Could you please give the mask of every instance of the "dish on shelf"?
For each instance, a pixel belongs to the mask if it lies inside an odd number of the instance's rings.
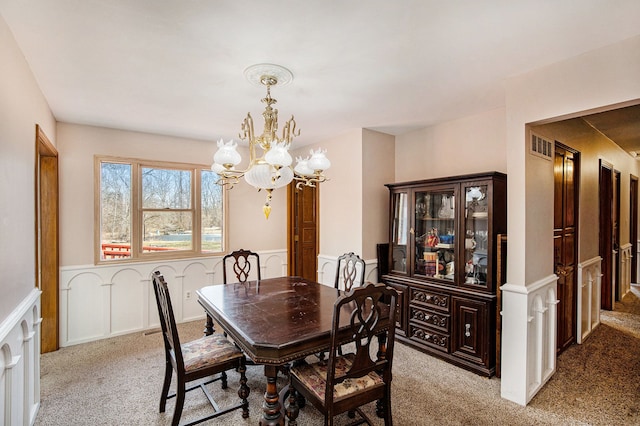
[[[488,212],[474,212],[472,215],[473,218],[488,218]]]

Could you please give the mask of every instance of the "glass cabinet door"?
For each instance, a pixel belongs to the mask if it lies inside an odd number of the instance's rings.
[[[464,186],[465,201],[464,238],[464,257],[465,261],[464,270],[464,284],[467,285],[486,287],[487,283],[487,266],[489,238],[489,230],[488,205],[489,207],[488,185],[481,184],[476,186]]]
[[[407,274],[407,251],[409,228],[408,203],[408,192],[397,192],[392,194],[392,210],[393,217],[391,241],[390,247],[391,257],[391,262],[390,267],[391,271]]]
[[[455,279],[455,219],[456,215],[455,190],[448,188],[443,190],[415,191],[415,230],[413,234],[415,251],[415,264],[414,275],[418,275],[452,281]]]

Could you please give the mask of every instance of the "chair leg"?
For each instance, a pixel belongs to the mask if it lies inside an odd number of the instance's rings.
[[[165,369],[165,375],[163,385],[160,402],[159,412],[161,413],[165,412],[167,398],[169,390],[173,372],[173,368],[169,360],[167,359]]]
[[[228,386],[227,375],[225,371],[224,370],[221,374],[221,388],[223,389],[227,389]]]
[[[288,426],[297,426],[297,418],[299,414],[299,407],[297,403],[298,399],[298,395],[296,390],[291,384],[291,380],[289,380],[289,394],[287,403],[285,406],[285,416],[289,419]]]
[[[387,391],[385,396],[381,399],[376,401],[376,413],[377,417],[384,419],[386,426],[390,426],[392,424],[391,415],[391,402],[390,393],[391,392]]]
[[[392,426],[392,420],[391,403],[390,392],[388,389],[385,398],[385,410],[384,412],[385,416],[384,415],[385,426]]]
[[[247,386],[246,367],[244,363],[242,363],[237,370],[240,374],[240,386],[238,391],[238,395],[242,401],[242,417],[245,419],[249,417],[249,408],[248,397],[251,389]]]
[[[178,380],[176,392],[176,402],[173,415],[172,422],[172,426],[178,426],[180,421],[185,399],[186,387],[186,383],[178,376]]]

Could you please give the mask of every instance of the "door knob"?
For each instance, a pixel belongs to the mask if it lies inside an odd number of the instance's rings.
[[[561,264],[557,264],[556,267],[555,274],[563,277],[567,275],[567,271],[566,270]]]

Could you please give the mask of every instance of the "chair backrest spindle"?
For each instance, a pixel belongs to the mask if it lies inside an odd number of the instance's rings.
[[[255,275],[259,281],[261,278],[261,271],[259,255],[256,253],[249,250],[240,249],[232,252],[223,257],[223,283],[230,283],[232,278],[227,276],[227,267],[229,262],[233,261],[232,267],[233,273],[237,282],[243,283],[249,280],[250,274],[251,276],[252,265],[255,265],[256,269]]]
[[[365,261],[353,252],[342,254],[337,260],[336,273],[334,286],[339,290],[341,280],[344,284],[343,289],[348,292],[354,287],[358,287],[363,285],[365,276]]]

